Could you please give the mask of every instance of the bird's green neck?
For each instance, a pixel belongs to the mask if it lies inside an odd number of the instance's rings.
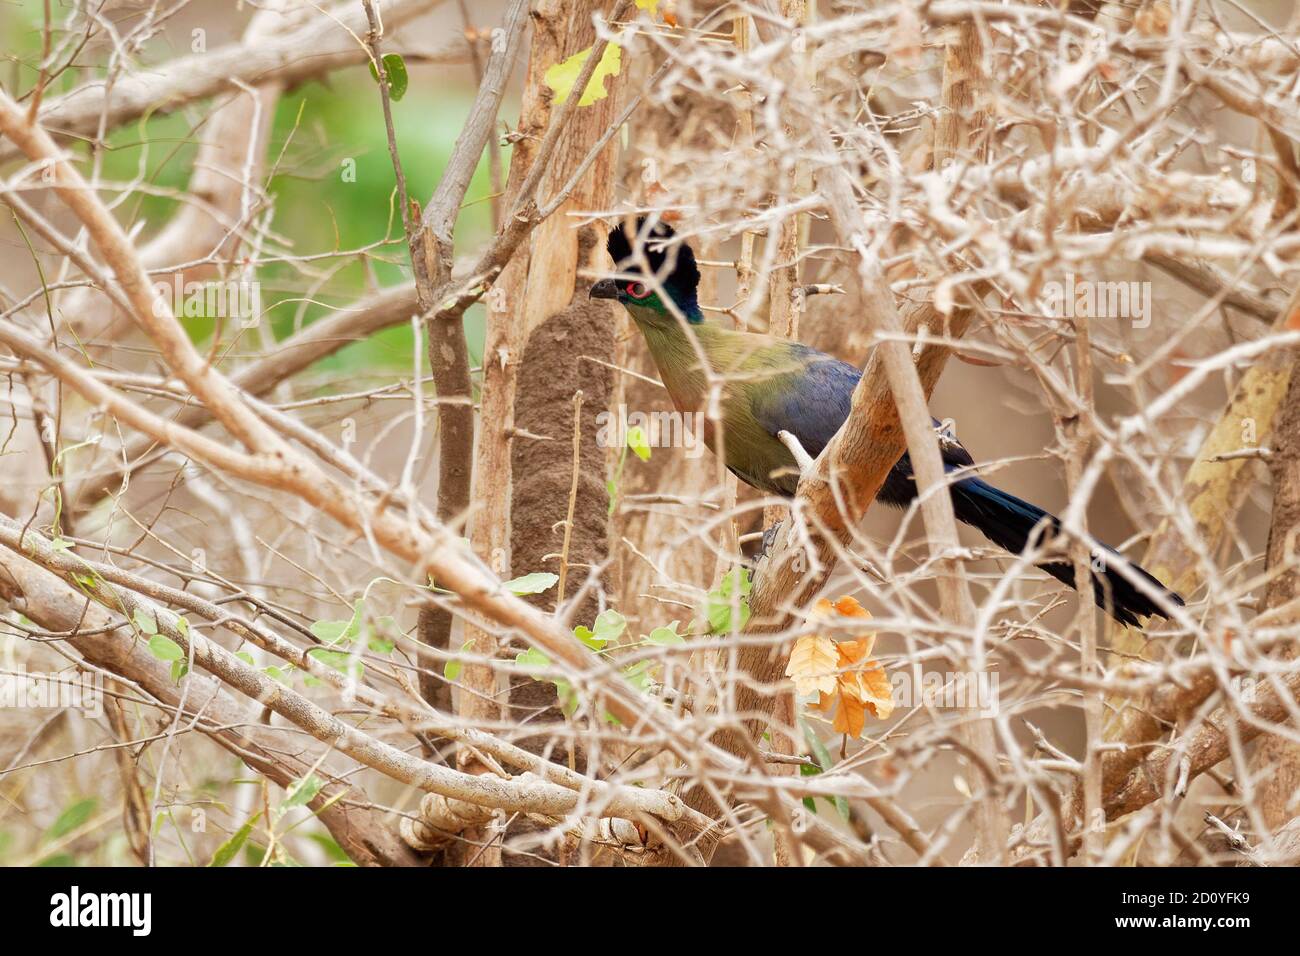
[[[675,328],[680,328],[680,322],[677,316],[657,293],[653,293],[641,302],[625,301],[624,304],[632,318],[643,328],[661,324],[665,324]],[[673,303],[677,307],[676,311],[692,326],[698,326],[704,322],[704,315],[694,294],[684,295],[672,293]]]
[[[689,324],[685,325],[676,317],[661,307],[641,304],[627,304],[627,310],[641,331],[664,384],[677,407],[683,410],[694,410],[703,400],[707,380],[700,363],[700,350],[708,353],[716,327],[705,322],[697,305],[693,310],[695,315],[682,311]]]

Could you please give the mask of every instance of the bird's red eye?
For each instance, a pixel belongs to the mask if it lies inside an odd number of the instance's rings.
[[[636,299],[643,299],[649,296],[651,290],[645,284],[638,282],[630,282],[626,288],[626,292],[632,297]]]

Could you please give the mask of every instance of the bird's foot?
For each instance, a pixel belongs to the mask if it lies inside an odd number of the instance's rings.
[[[765,557],[776,541],[777,535],[782,525],[782,521],[778,521],[764,531],[760,545],[754,559],[755,563]]]
[[[958,448],[962,447],[956,436],[956,427],[954,419],[948,418],[939,423],[935,428],[941,448]]]
[[[795,459],[801,477],[809,473],[813,469],[814,461],[794,434],[788,431],[782,430],[777,432],[777,438],[785,445]]]
[[[768,554],[775,543],[782,522],[778,521],[770,527],[764,530],[758,547],[750,557],[742,561],[741,565],[747,572],[751,580],[756,576],[757,566]]]

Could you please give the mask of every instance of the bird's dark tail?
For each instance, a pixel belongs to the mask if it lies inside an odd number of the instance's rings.
[[[1021,554],[1041,521],[1044,525],[1034,540],[1047,542],[1060,530],[1060,523],[1056,516],[972,476],[954,483],[950,489],[957,519],[978,529],[991,541],[1013,554]],[[1115,569],[1108,567],[1107,555],[1121,556],[1104,544],[1093,550],[1093,593],[1097,604],[1126,626],[1141,627],[1141,618],[1151,615],[1168,616],[1158,605]],[[1181,606],[1185,603],[1180,596],[1167,588],[1135,563],[1132,567],[1135,576],[1145,581],[1155,592],[1163,595],[1168,603]],[[1067,562],[1047,562],[1038,566],[1068,586],[1076,588],[1073,563]],[[1098,549],[1102,551],[1100,565],[1103,570],[1098,571]]]

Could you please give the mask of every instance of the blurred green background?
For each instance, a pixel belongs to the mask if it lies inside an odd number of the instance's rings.
[[[266,186],[275,208],[263,257],[325,256],[307,263],[268,263],[259,268],[265,327],[277,342],[336,308],[353,306],[376,286],[391,286],[411,278],[395,194],[395,177],[388,152],[378,85],[365,66],[338,72],[285,94],[278,103],[266,163],[273,172]],[[409,67],[410,88],[392,110],[410,196],[424,205],[439,180],[476,92],[470,65]],[[197,133],[211,106],[200,101],[172,114],[145,117],[110,133],[101,171],[103,180],[120,183],[138,180],[163,192],[185,192],[197,151]],[[94,795],[91,780],[69,783],[66,803],[58,807],[55,820],[32,841],[17,840],[12,815],[0,811],[0,865],[24,859],[47,865],[122,865],[133,861],[125,838],[120,832],[75,855],[64,844],[83,827],[111,826],[120,812]],[[412,377],[413,333],[408,323],[345,347],[294,381],[301,391],[353,391]],[[43,0],[0,0],[0,85],[20,97],[34,86],[41,51]],[[227,0],[200,0],[146,48],[141,65],[188,54],[191,25],[206,24],[210,50],[236,41],[254,10]],[[457,253],[470,256],[491,236],[490,180],[486,155],[480,162],[456,226]],[[124,227],[145,223],[136,240],[142,243],[157,233],[179,209],[179,198],[136,190],[114,208]],[[235,791],[227,781],[201,781],[193,800],[221,814],[229,813]],[[476,305],[464,317],[472,365],[480,364],[486,312]],[[402,32],[402,48],[436,45],[447,26],[415,23]],[[28,249],[16,233],[0,232],[8,264],[21,273],[32,271]],[[56,78],[46,90],[47,101],[101,74],[73,69]],[[206,348],[218,324],[211,318],[183,319],[192,338]],[[306,834],[332,863],[347,859],[324,831]],[[257,337],[244,332],[234,352],[243,356],[262,345]],[[512,123],[518,112],[518,94],[508,94],[501,116]],[[62,24],[70,9],[64,0],[52,0],[54,24]],[[86,64],[103,64],[107,54],[103,48],[83,53]],[[250,865],[257,865],[261,848],[250,842],[245,851]],[[227,321],[222,332],[227,342],[240,331]],[[180,834],[188,824],[170,822],[168,831]],[[126,17],[139,14],[134,7],[108,15]],[[354,162],[355,176],[344,174],[346,160]],[[509,150],[502,148],[503,169],[508,168]],[[365,253],[347,252],[379,244]],[[89,147],[74,147],[85,158]]]
[[[339,71],[284,95],[279,101],[266,165],[274,170],[267,187],[276,209],[269,231],[288,242],[290,255],[322,255],[392,241],[368,252],[315,260],[307,265],[311,276],[289,263],[270,263],[259,268],[265,315],[277,341],[289,335],[297,322],[308,324],[338,306],[353,304],[376,284],[389,287],[411,277],[395,196],[395,177],[389,157],[377,83],[365,67]],[[410,67],[410,88],[402,100],[393,104],[393,117],[410,197],[425,203],[439,180],[476,91],[470,66]],[[184,191],[197,149],[195,131],[209,105],[200,101],[175,114],[147,117],[111,133],[102,171],[106,180],[127,181],[140,177],[156,188]],[[20,95],[31,88],[38,74],[30,65],[40,59],[42,11],[41,0],[0,0],[0,36],[4,36],[4,86]],[[318,364],[314,371],[390,378],[411,372],[411,327],[403,325],[351,345]],[[456,228],[457,252],[472,251],[490,235],[490,180],[486,155],[480,162]],[[144,240],[154,234],[174,213],[179,202],[165,196],[136,193],[116,209],[123,224],[145,220]],[[472,364],[479,365],[484,334],[484,308],[475,305],[464,317]],[[67,92],[88,77],[69,70],[48,87],[47,98]],[[192,338],[206,344],[216,325],[211,318],[185,319]],[[240,11],[237,23],[225,22],[230,38],[210,40],[210,49],[235,40],[252,11]],[[164,60],[173,54],[162,36],[149,47],[149,59]],[[501,116],[511,120],[517,113],[517,97],[508,97]],[[52,6],[53,21],[60,23],[68,8],[57,0]],[[355,161],[355,181],[344,180],[343,161]],[[502,148],[503,168],[508,166],[509,150]],[[253,343],[244,338],[239,351],[246,351]],[[321,274],[329,274],[328,281],[316,288]],[[175,31],[188,40],[188,29]]]

